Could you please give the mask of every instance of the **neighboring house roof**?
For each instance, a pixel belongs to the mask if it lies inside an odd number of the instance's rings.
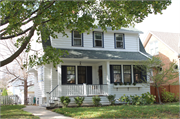
[[[140,60],[138,61],[146,60],[150,57],[152,57],[144,50],[144,46],[143,48],[141,41],[139,39],[140,43],[139,41],[140,45],[139,43],[140,51],[144,54],[142,54],[139,52],[131,52],[115,51],[108,51],[92,50],[86,50],[82,49],[84,50],[78,49],[64,49],[60,48],[58,49],[67,50],[69,54],[70,55],[63,56],[60,58],[75,58],[80,59],[78,58],[89,59],[104,59],[121,60]],[[42,43],[43,44],[43,48],[48,47],[46,46],[51,46],[51,44],[50,39],[45,42],[44,43],[44,39]]]
[[[143,44],[144,48],[146,46],[150,39],[152,35],[154,36],[163,42],[168,46],[175,52],[179,54],[180,52],[178,44],[179,44],[180,37],[180,33],[174,33],[164,32],[150,31],[148,35]]]

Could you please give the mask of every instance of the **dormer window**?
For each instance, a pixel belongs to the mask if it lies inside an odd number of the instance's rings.
[[[115,33],[114,35],[115,39],[114,37],[115,41],[115,48],[125,48],[124,43],[124,34]]]
[[[72,31],[72,46],[83,46],[83,34],[81,34],[77,31]]]
[[[103,44],[103,32],[98,32],[94,31],[93,34],[93,41],[94,45],[92,46],[97,47],[104,47]]]

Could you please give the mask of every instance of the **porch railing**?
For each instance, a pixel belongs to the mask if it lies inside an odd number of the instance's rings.
[[[62,91],[61,96],[84,96],[99,95],[107,95],[108,93],[108,88],[106,84],[101,85],[97,84],[98,85],[94,84],[88,85],[84,84],[82,85],[62,85]]]
[[[53,100],[58,100],[58,85],[55,87],[54,88],[51,92],[47,92],[47,102],[49,103],[53,103],[55,101]]]

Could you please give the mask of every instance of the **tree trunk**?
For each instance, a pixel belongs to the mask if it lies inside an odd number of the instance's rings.
[[[25,78],[24,83],[24,105],[28,105],[27,95],[28,89],[27,84],[27,80]]]
[[[159,103],[162,104],[161,101],[160,97],[159,88],[157,87],[156,86],[158,94]]]

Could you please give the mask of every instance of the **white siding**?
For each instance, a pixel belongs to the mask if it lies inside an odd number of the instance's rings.
[[[58,39],[51,38],[51,42],[53,47],[58,48],[78,49],[95,50],[102,50],[119,51],[128,51],[137,52],[139,48],[138,41],[139,40],[138,37],[139,37],[138,34],[124,33],[125,37],[125,49],[115,49],[114,46],[114,33],[123,33],[115,31],[117,32],[110,31],[104,32],[104,48],[94,48],[93,45],[93,34],[91,31],[90,34],[87,34],[87,32],[83,33],[83,47],[78,47],[72,46],[72,42],[71,33],[69,30],[66,30],[66,32],[69,37],[64,36],[64,38],[61,33],[57,34],[58,38]]]
[[[51,65],[49,64],[45,65],[44,66],[44,78],[42,79],[44,79],[42,83],[44,82],[44,87],[42,87],[43,91],[42,93],[42,97],[44,97],[46,94],[46,92],[50,92],[51,90]],[[43,86],[43,85],[42,84],[42,86]]]

